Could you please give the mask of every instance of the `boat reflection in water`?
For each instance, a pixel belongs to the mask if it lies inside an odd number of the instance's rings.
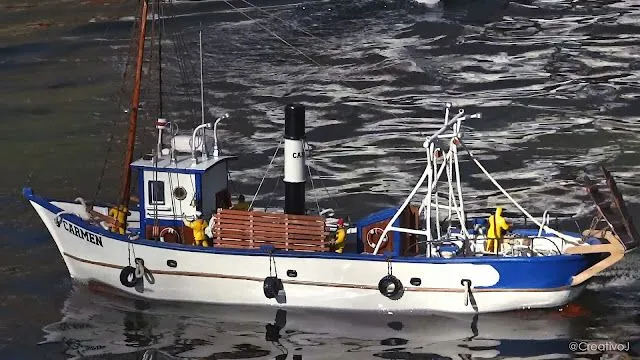
[[[42,343],[66,343],[66,356],[98,359],[108,354],[120,354],[117,359],[174,359],[181,358],[232,359],[390,359],[487,358],[502,357],[534,358],[546,355],[555,358],[574,357],[567,344],[573,339],[572,324],[579,319],[568,317],[573,312],[545,310],[472,316],[460,315],[401,316],[389,314],[350,313],[278,310],[269,308],[254,308],[189,304],[147,303],[105,294],[96,295],[93,290],[105,290],[95,285],[76,285],[64,305],[62,320],[44,327],[45,339]]]

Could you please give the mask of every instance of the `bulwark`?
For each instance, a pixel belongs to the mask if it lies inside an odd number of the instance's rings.
[[[103,247],[102,240],[101,236],[96,235],[65,221],[62,221],[65,230],[72,234],[93,244]]]

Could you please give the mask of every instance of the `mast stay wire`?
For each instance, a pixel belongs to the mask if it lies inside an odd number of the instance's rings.
[[[283,43],[294,50],[319,68],[324,66],[308,55],[264,25],[259,23],[257,20],[249,15],[240,8],[232,4],[227,0],[223,0],[226,4],[250,20],[254,21],[257,25]],[[240,0],[242,1],[251,7],[256,9],[265,14],[270,18],[274,18],[280,21],[286,25],[289,25],[295,29],[316,40],[320,40],[324,43],[330,43],[329,41],[322,39],[303,29],[265,10],[246,0]],[[329,199],[333,199],[338,208],[339,204],[335,197],[332,197],[318,170],[314,169],[322,185],[327,193]],[[372,64],[368,64],[360,59],[356,58],[356,61],[367,66],[376,66],[385,60]],[[312,177],[310,166],[308,163],[307,165],[310,177]],[[396,119],[399,118],[391,112],[390,115]],[[260,185],[254,197],[254,201],[260,189]],[[409,85],[405,81],[399,80],[402,84]],[[319,205],[316,193],[316,202],[319,210]],[[312,187],[315,188],[313,181],[311,181]],[[269,110],[272,112],[275,108]]]

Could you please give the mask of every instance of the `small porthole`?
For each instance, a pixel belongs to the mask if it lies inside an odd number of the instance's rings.
[[[187,192],[185,188],[183,187],[176,187],[173,191],[173,196],[178,200],[184,200],[187,196]]]

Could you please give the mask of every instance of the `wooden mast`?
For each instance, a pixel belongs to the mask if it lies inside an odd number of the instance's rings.
[[[131,170],[130,165],[132,161],[136,135],[137,121],[139,104],[144,50],[146,31],[146,27],[148,8],[148,0],[142,0],[141,9],[140,28],[138,40],[138,46],[135,79],[131,101],[127,147],[123,167],[124,173],[119,204],[128,210],[130,198]],[[125,226],[127,214],[125,211],[124,218],[125,218],[123,226]]]

